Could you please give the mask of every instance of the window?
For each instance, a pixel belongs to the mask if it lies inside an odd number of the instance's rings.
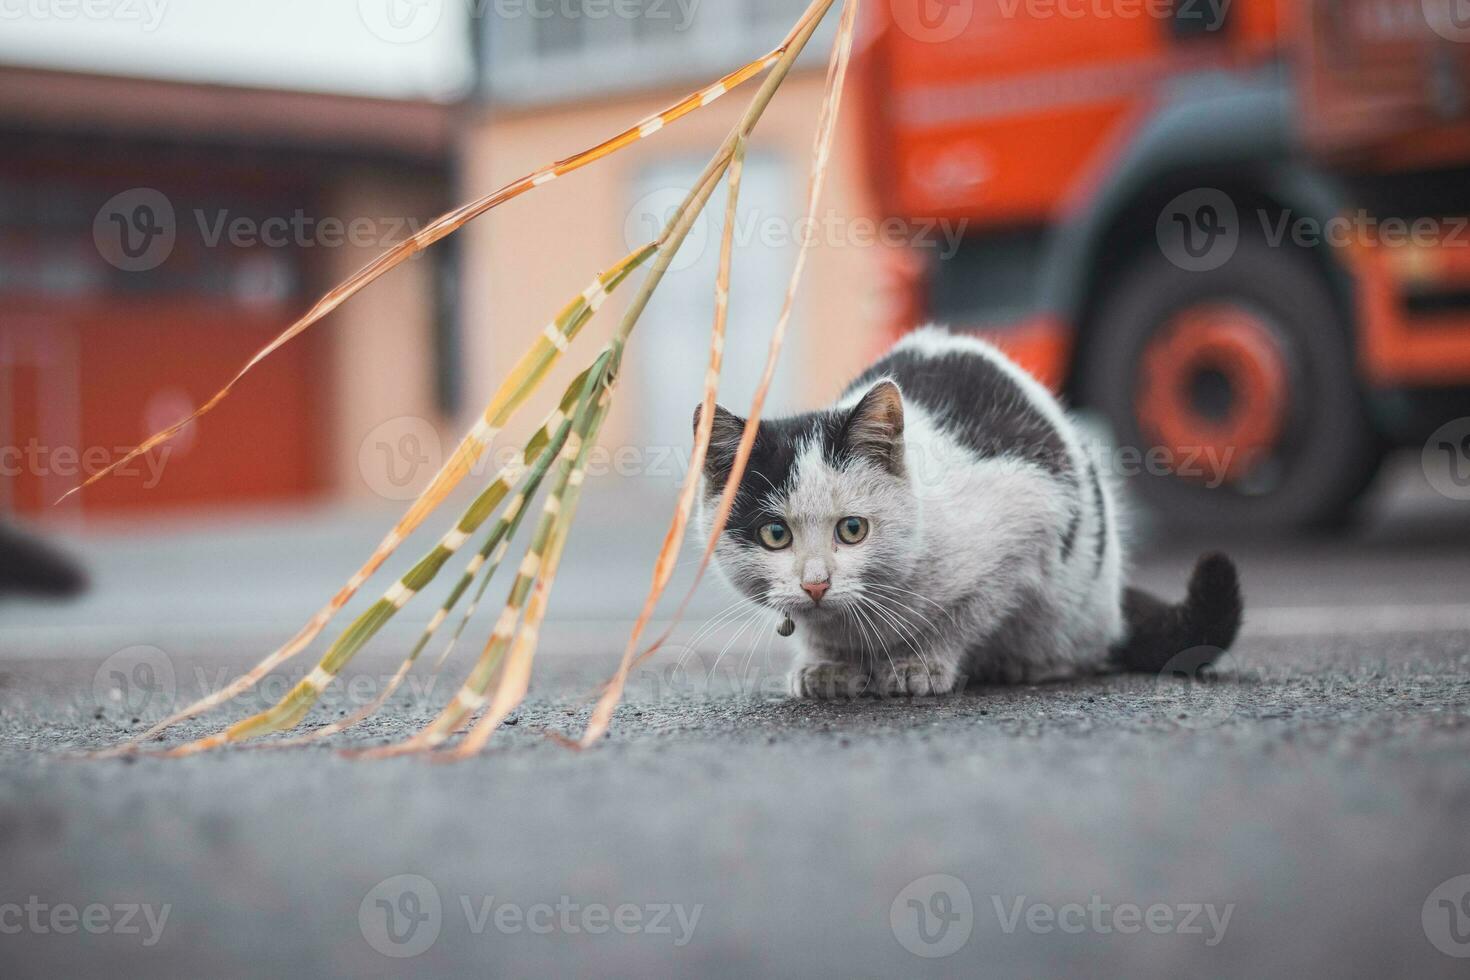
[[[723,181],[677,255],[644,314],[636,335],[641,420],[635,431],[652,446],[688,447],[693,407],[700,398],[714,310],[714,290],[724,217],[725,185]],[[769,338],[780,312],[796,251],[790,220],[800,194],[787,161],[774,155],[752,152],[746,161],[737,216],[724,368],[720,393],[722,404],[743,415],[763,370]],[[634,202],[623,234],[632,247],[655,236],[704,167],[701,159],[670,159],[652,164],[640,173],[630,189]],[[799,301],[765,409],[768,414],[780,414],[798,407],[801,388],[792,381],[800,375],[801,305]]]
[[[626,91],[680,81],[698,81],[726,72],[776,45],[806,7],[805,0],[504,0],[486,5],[480,29],[485,31],[486,78],[493,99],[522,104],[570,99],[614,91]],[[803,62],[823,60],[836,18],[829,17],[803,55]]]

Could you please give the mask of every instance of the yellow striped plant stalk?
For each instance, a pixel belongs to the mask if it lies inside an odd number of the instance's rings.
[[[752,131],[835,0],[813,0],[780,46],[612,138],[512,182],[485,197],[441,216],[412,238],[381,255],[318,301],[309,311],[258,352],[229,382],[189,417],[159,432],[83,484],[82,488],[165,441],[218,404],[260,362],[370,283],[414,254],[507,200],[634,144],[766,71],[751,102],[655,241],[635,250],[600,274],[547,324],[503,381],[477,421],[431,481],[355,574],[290,640],[230,684],[175,712],[117,751],[134,751],[178,723],[230,702],[308,646],[402,543],[440,507],[547,376],[611,293],[645,262],[649,268],[605,349],[568,386],[559,405],[433,547],[340,634],[309,675],[272,706],[209,736],[170,749],[167,755],[186,755],[288,729],[300,723],[332,680],[389,620],[432,582],[447,562],[499,511],[485,539],[382,693],[346,719],[274,745],[298,744],[339,733],[372,715],[393,693],[479,573],[480,589],[459,623],[456,640],[500,564],[545,478],[551,476],[537,522],[490,639],[451,702],[422,730],[400,744],[356,754],[374,757],[435,750],[467,726],[470,734],[444,758],[473,756],[526,695],[541,624],[585,479],[588,457],[607,414],[629,338],[682,243],[722,178],[728,178],[725,228],[716,288],[716,313],[693,460],[653,573],[653,580],[615,676],[604,689],[581,743],[588,746],[605,732],[636,654],[639,638],[668,582],[687,523],[703,458],[707,452],[724,348],[733,232],[745,149]],[[808,222],[816,212],[852,42],[857,0],[845,0],[815,139],[807,205]],[[733,489],[748,459],[764,397],[778,357],[810,242],[802,243],[729,483]],[[733,500],[728,488],[699,569],[703,572]],[[662,638],[640,655],[650,656]]]

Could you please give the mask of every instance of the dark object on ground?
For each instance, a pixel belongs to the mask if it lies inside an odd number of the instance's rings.
[[[72,560],[38,539],[5,524],[0,524],[0,596],[17,595],[67,597],[80,593],[86,586],[86,578],[80,567]]]

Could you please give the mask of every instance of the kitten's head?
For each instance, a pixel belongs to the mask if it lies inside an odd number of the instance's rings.
[[[904,403],[897,385],[886,379],[875,384],[853,407],[761,422],[736,500],[716,553],[718,564],[732,583],[750,598],[795,618],[823,618],[844,615],[865,590],[903,576],[917,564],[916,502],[904,461]],[[728,479],[744,428],[744,420],[717,406],[704,475],[703,524],[709,524]],[[695,409],[695,428],[699,427],[700,411]]]

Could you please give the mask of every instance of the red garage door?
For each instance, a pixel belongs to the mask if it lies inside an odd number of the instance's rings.
[[[194,180],[164,187],[173,231],[166,253],[135,264],[109,252],[107,237],[114,227],[107,205],[130,178],[78,181],[66,176],[73,168],[56,167],[66,184],[36,173],[0,174],[0,517],[9,512],[37,518],[301,500],[318,488],[321,371],[314,337],[303,337],[268,360],[229,400],[179,439],[54,509],[54,499],[149,435],[201,403],[301,310],[305,280],[297,250],[211,238],[201,232],[220,216],[290,214],[302,197],[282,188],[214,186]],[[125,197],[121,213],[131,222],[140,205]]]
[[[0,298],[0,447],[0,509],[44,518],[57,497],[155,431],[199,405],[284,324],[281,317],[202,302],[114,299],[98,303],[69,305]],[[80,495],[80,506],[87,513],[294,500],[306,496],[317,486],[312,454],[316,444],[312,345],[305,342],[283,351],[249,379],[240,394],[174,441]]]

